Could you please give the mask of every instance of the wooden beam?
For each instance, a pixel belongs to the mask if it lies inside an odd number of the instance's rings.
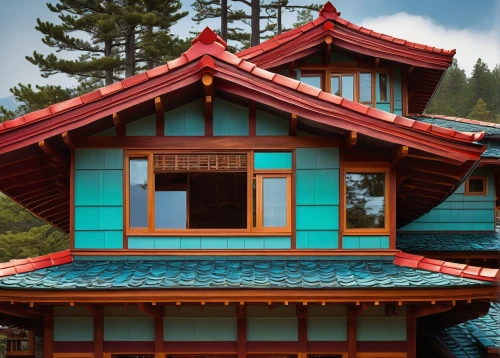
[[[65,142],[66,146],[72,150],[75,148],[74,143],[74,141],[70,133],[71,132],[64,132],[61,134],[64,144]]]
[[[44,330],[43,334],[44,340],[44,357],[53,357],[53,340],[54,342],[53,308],[52,306],[46,306],[45,309],[44,324]]]
[[[207,72],[202,75],[202,83],[205,96],[213,96],[214,92],[213,80],[213,76],[211,73]]]
[[[357,314],[355,313],[354,306],[351,305],[347,307],[347,332],[348,358],[357,358]]]
[[[329,34],[328,33],[325,37],[325,46],[323,56],[323,63],[326,64],[330,63],[331,57],[331,52],[333,40],[333,37]]]
[[[453,187],[457,184],[457,180],[444,176],[437,174],[432,174],[419,172],[415,170],[411,171],[411,175],[408,178],[412,180],[416,180],[424,182],[442,185]]]
[[[152,306],[152,304],[140,302],[140,303],[137,304],[139,310],[147,315],[154,317],[161,315],[162,315],[162,308],[158,306]]]
[[[375,68],[378,68],[380,60],[378,60],[380,59],[376,57],[374,61]]]
[[[307,345],[308,340],[307,329],[307,307],[303,305],[296,305],[296,313],[298,321],[298,350],[299,354],[304,354],[308,352]]]
[[[42,313],[37,310],[33,310],[28,308],[29,307],[23,308],[19,307],[19,305],[11,305],[1,304],[0,307],[0,313],[18,317],[26,318],[31,319],[38,319],[41,317]]]
[[[103,358],[104,336],[104,311],[102,305],[95,305],[94,308],[93,320],[94,336],[94,358]]]
[[[59,162],[64,168],[65,170],[69,170],[69,158],[64,154],[55,148],[45,140],[42,140],[38,142],[38,144],[39,148],[50,157],[51,160]]]
[[[391,167],[396,167],[399,162],[408,155],[408,147],[404,145],[399,145],[393,149]]]
[[[452,159],[445,157],[441,157],[425,153],[417,153],[411,150],[407,153],[407,157],[410,158],[421,159],[430,161],[434,161],[446,163],[458,166],[462,165],[462,162]]]
[[[347,136],[345,140],[345,144],[347,148],[352,148],[357,142],[357,132],[351,131]]]
[[[465,175],[466,171],[460,167],[444,163],[436,163],[423,160],[419,159],[414,159],[410,160],[405,160],[405,167],[420,172],[439,175],[452,178],[459,180]]]
[[[209,95],[205,96],[204,108],[205,122],[205,136],[208,137],[212,137],[213,135],[213,96],[207,96]]]
[[[165,127],[164,112],[164,108],[161,97],[157,96],[159,97],[155,97],[154,101],[155,105],[155,109],[156,129],[156,136],[164,136],[165,134]]]
[[[451,301],[450,303],[438,304],[430,304],[419,305],[414,307],[414,312],[413,312],[416,318],[421,317],[427,316],[444,312],[451,310],[454,306]]]
[[[125,124],[121,118],[118,113],[113,113],[112,117],[113,123],[116,129],[118,138],[119,137],[125,137],[126,135],[126,128]]]
[[[237,308],[237,337],[238,341],[237,345],[238,353],[238,358],[247,358],[247,335],[246,312],[246,307],[243,305],[239,305]]]
[[[252,100],[250,100],[249,103],[249,136],[256,136],[256,102]]]
[[[410,304],[407,308],[407,315],[406,319],[407,325],[407,358],[416,358],[416,341],[417,337],[416,317],[415,306]]]
[[[410,74],[412,73],[415,68],[415,66],[410,66],[407,73]]]
[[[293,112],[290,116],[290,122],[289,135],[292,136],[296,136],[297,134],[297,115],[294,113]]]

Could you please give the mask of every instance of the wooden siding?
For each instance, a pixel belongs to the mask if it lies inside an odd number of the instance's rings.
[[[409,224],[399,230],[400,232],[431,231],[495,231],[495,199],[494,176],[493,170],[485,168],[474,170],[473,176],[486,176],[488,188],[487,195],[465,195],[465,182],[445,201],[426,214]]]

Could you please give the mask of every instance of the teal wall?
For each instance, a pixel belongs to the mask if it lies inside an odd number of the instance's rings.
[[[460,186],[449,198],[426,214],[400,229],[401,232],[410,231],[495,231],[495,198],[494,175],[493,170],[484,168],[474,170],[473,176],[487,176],[488,195],[465,195],[465,183]]]
[[[135,306],[131,305],[126,309],[122,306],[104,306],[104,341],[154,341],[154,318],[146,315]]]
[[[167,136],[203,136],[205,133],[204,99],[200,99],[166,112],[164,116],[165,126],[164,125],[165,130],[164,134]]]
[[[122,249],[123,243],[123,149],[75,149],[75,248],[91,248]]]
[[[320,306],[312,305],[307,308],[308,317],[307,321],[308,327],[308,341],[347,341],[347,314],[345,306]]]
[[[289,135],[289,120],[258,110],[256,112],[256,135],[261,136],[266,136]]]
[[[126,127],[126,136],[156,136],[156,115],[155,114],[136,120],[127,124]]]
[[[386,316],[384,306],[372,306],[360,314],[357,319],[357,341],[407,341],[406,332],[406,310],[402,307],[400,314],[396,316]]]
[[[403,102],[402,101],[402,88],[401,69],[399,68],[393,68],[393,72],[392,72],[394,84],[394,109],[393,113],[398,115],[402,115]]]
[[[291,241],[290,237],[128,237],[128,245],[129,249],[181,249],[185,250],[210,249],[291,249]]]
[[[342,241],[342,248],[345,249],[389,249],[389,236],[343,236]]]
[[[54,317],[53,321],[54,327],[54,341],[94,341],[93,324],[93,317]],[[76,326],[79,329],[75,329]]]
[[[298,148],[296,153],[296,249],[338,249],[339,211],[339,148]]]
[[[292,169],[292,152],[254,152],[254,169],[258,170],[275,169]]]
[[[249,133],[249,111],[248,107],[244,107],[218,98],[214,99],[213,118],[213,136],[247,136]]]
[[[294,305],[286,306],[272,306],[271,308],[263,305],[264,306],[247,306],[247,341],[298,341],[298,320],[296,316],[296,308]]]

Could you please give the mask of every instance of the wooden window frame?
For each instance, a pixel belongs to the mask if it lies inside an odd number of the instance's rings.
[[[353,102],[359,102],[359,71],[354,71],[351,69],[339,70],[341,69],[333,71],[332,70],[328,71],[328,80],[326,85],[328,86],[328,92],[332,93],[331,84],[331,77],[339,77],[339,81],[340,97],[343,97],[342,82],[342,77],[353,76]]]
[[[282,174],[267,174],[255,173],[257,189],[256,202],[257,211],[256,230],[260,232],[291,232],[292,225],[291,224],[291,174],[285,172]],[[263,222],[264,221],[263,214],[263,200],[264,202],[263,194],[263,178],[285,178],[287,185],[286,219],[287,225],[284,227],[264,227]]]
[[[320,71],[312,71],[306,70],[302,72],[301,73],[301,79],[304,77],[314,77],[319,76],[320,78],[321,89],[325,88],[325,72],[324,70]]]
[[[390,213],[390,189],[391,191],[390,184],[391,180],[390,173],[390,165],[387,163],[372,163],[368,162],[364,163],[360,162],[352,163],[346,163],[344,162],[341,169],[341,196],[340,200],[341,220],[341,231],[342,235],[350,236],[390,235],[390,223],[392,219]],[[346,201],[346,174],[351,172],[362,173],[385,173],[385,213],[384,228],[347,228]]]
[[[198,150],[194,151],[182,150],[125,150],[124,155],[125,165],[124,176],[125,194],[124,207],[125,219],[124,223],[126,236],[222,236],[226,235],[237,236],[260,236],[264,235],[275,236],[290,236],[292,233],[291,197],[292,169],[270,169],[260,170],[254,169],[254,150],[242,150],[230,151],[232,153],[245,153],[247,157],[247,228],[241,229],[155,229],[155,182],[154,155],[160,153],[204,154],[208,152],[212,153],[216,152],[225,153],[229,151],[218,150]],[[259,215],[262,215],[262,208],[259,206],[262,201],[262,196],[259,200],[259,192],[262,193],[262,189],[257,180],[257,224],[255,228],[253,224],[253,180],[265,177],[287,177],[287,226],[284,228],[266,228],[261,225],[262,219],[259,219]],[[148,162],[148,227],[140,228],[130,228],[130,159],[134,158],[147,158]],[[189,222],[189,201],[186,206],[188,211],[187,218]],[[221,171],[221,173],[227,173],[231,171]]]
[[[487,176],[471,176],[466,180],[465,189],[465,195],[470,196],[487,196],[488,194],[488,180]],[[472,180],[482,180],[483,182],[483,187],[485,189],[481,192],[471,192],[469,186],[469,181]]]

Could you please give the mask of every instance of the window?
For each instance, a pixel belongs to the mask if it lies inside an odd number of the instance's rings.
[[[208,232],[215,230],[219,233],[223,230],[247,232],[262,232],[291,233],[291,169],[254,169],[249,158],[253,156],[253,152],[211,153],[194,152],[188,153],[137,153],[131,150],[128,154],[129,163],[127,177],[129,185],[126,201],[128,208],[127,229],[129,233],[176,232]],[[291,158],[291,153],[268,153],[280,158],[279,154],[285,154]]]
[[[320,73],[303,73],[301,77],[301,82],[305,83],[312,86],[319,88],[322,88],[323,86],[322,74]]]
[[[378,84],[379,98],[377,98],[377,102],[389,102],[389,95],[390,91],[388,87],[389,85],[389,78],[388,73],[377,73],[378,80]]]
[[[468,195],[487,195],[487,178],[483,176],[475,176],[469,178],[466,183],[466,187],[465,194]]]
[[[360,99],[359,97],[359,102],[366,104],[372,105],[373,103],[372,88],[372,73],[360,73],[359,82],[359,93]]]
[[[352,101],[354,100],[354,92],[355,94],[354,85],[354,74],[331,74],[331,93],[345,98]]]
[[[388,233],[389,229],[389,212],[388,207],[389,179],[389,172],[388,168],[364,167],[353,167],[347,166],[343,170],[344,200],[342,201],[344,213],[344,220],[343,225],[344,233]]]

